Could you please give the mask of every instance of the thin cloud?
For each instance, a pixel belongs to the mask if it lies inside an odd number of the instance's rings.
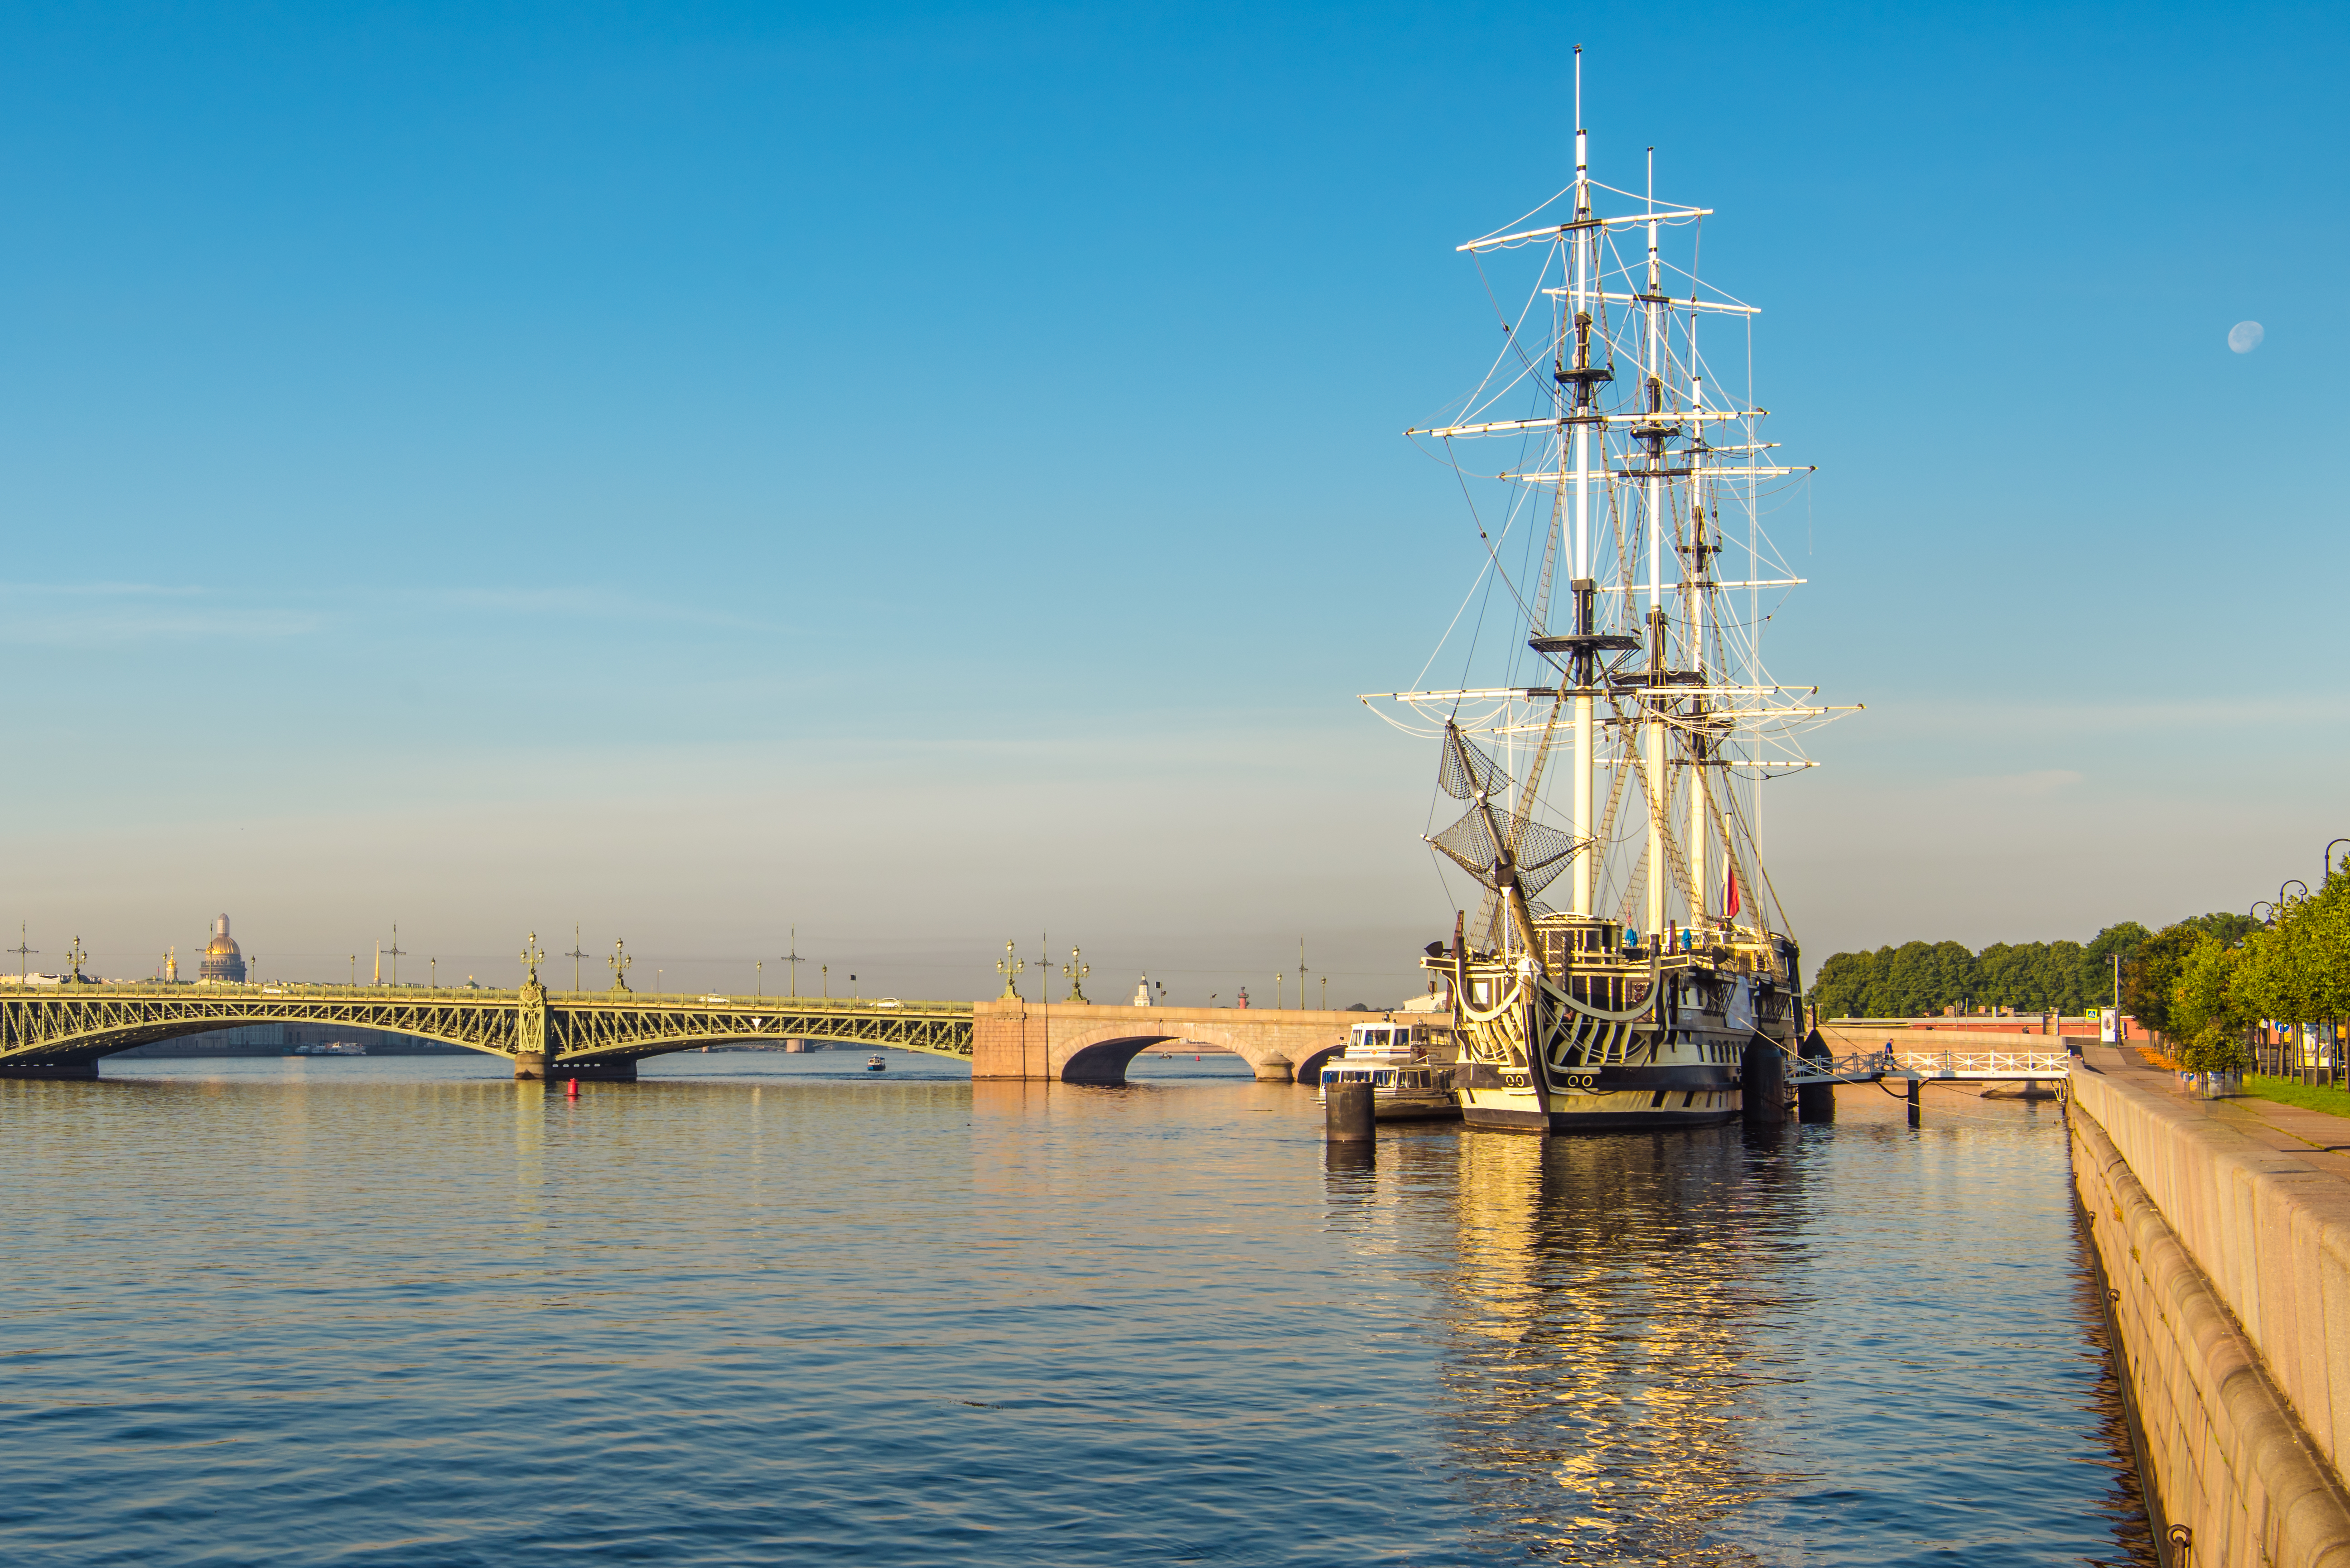
[[[325,618],[312,611],[276,607],[188,603],[205,598],[210,591],[199,586],[126,583],[0,584],[0,644],[88,649],[170,640],[266,639],[307,635],[325,625]]]
[[[452,588],[426,594],[427,600],[451,607],[503,614],[582,617],[643,623],[696,624],[739,629],[777,630],[768,623],[705,606],[668,603],[595,587],[562,587],[536,588]]]
[[[0,583],[0,597],[9,597],[83,598],[97,597],[181,597],[200,596],[209,591],[197,585],[170,585],[120,582],[103,582],[82,584]]]

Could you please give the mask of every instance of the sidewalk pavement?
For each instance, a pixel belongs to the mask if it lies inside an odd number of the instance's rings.
[[[2085,1045],[2081,1060],[2090,1070],[2116,1076],[2128,1075],[2142,1087],[2151,1087],[2170,1096],[2180,1104],[2247,1136],[2274,1152],[2293,1157],[2311,1168],[2350,1182],[2350,1118],[2249,1096],[2210,1101],[2180,1090],[2175,1075],[2147,1064],[2136,1050],[2099,1044]]]

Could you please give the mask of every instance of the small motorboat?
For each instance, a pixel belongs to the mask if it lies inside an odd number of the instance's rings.
[[[868,1056],[865,1068],[869,1072],[881,1072],[887,1070],[887,1059],[881,1054],[876,1054]]]
[[[1372,1087],[1375,1120],[1458,1116],[1453,1092],[1454,1068],[1433,1060],[1429,1023],[1408,1022],[1389,1015],[1352,1026],[1344,1054],[1323,1066],[1317,1099],[1326,1104],[1330,1087],[1344,1084],[1367,1084]]]

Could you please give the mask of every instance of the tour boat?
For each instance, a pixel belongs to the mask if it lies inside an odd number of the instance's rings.
[[[1738,1116],[1750,1063],[1777,1089],[1783,1077],[1762,1054],[1803,1050],[1799,947],[1762,863],[1757,793],[1762,782],[1810,767],[1797,737],[1839,712],[1764,670],[1761,634],[1800,582],[1762,524],[1813,470],[1781,461],[1751,395],[1753,307],[1698,275],[1696,239],[1711,209],[1657,200],[1652,151],[1643,193],[1605,186],[1591,175],[1577,50],[1574,180],[1531,213],[1464,244],[1500,314],[1499,347],[1471,394],[1410,436],[1456,472],[1470,501],[1459,616],[1431,661],[1467,673],[1458,688],[1366,695],[1376,711],[1439,749],[1436,786],[1462,815],[1426,841],[1482,889],[1475,916],[1455,904],[1451,941],[1430,942],[1423,964],[1445,983],[1456,1020],[1455,1095],[1469,1127],[1554,1133],[1713,1125]],[[1563,877],[1556,906],[1535,901]]]
[[[1460,1113],[1452,1094],[1453,1068],[1433,1060],[1428,1023],[1383,1019],[1352,1025],[1344,1053],[1322,1067],[1317,1100],[1326,1103],[1329,1088],[1339,1084],[1367,1084],[1372,1088],[1374,1117],[1379,1120],[1454,1116]]]
[[[881,1072],[887,1070],[887,1059],[881,1054],[876,1054],[868,1056],[866,1065],[868,1072]]]

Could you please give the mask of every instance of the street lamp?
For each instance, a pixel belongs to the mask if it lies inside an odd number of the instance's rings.
[[[2323,859],[2324,870],[2324,877],[2330,877],[2334,868],[2332,857],[2332,852],[2335,846],[2350,844],[2350,837],[2337,837],[2327,844]],[[2350,856],[2345,856],[2344,861],[2344,868],[2350,869]]]

